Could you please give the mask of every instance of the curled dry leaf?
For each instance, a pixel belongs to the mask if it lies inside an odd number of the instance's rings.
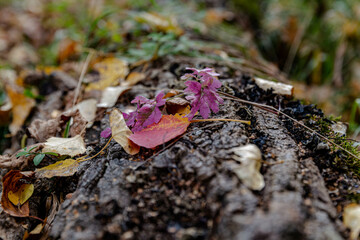
[[[55,137],[59,133],[62,131],[66,124],[70,120],[71,116],[73,119],[70,130],[70,136],[75,136],[81,133],[85,127],[87,123],[86,119],[80,114],[79,110],[75,109],[76,110],[70,110],[59,115],[56,119],[44,120],[37,119],[33,121],[27,129],[30,137],[35,138],[39,142],[44,142],[51,137]]]
[[[120,86],[116,87],[108,87],[102,92],[102,96],[100,102],[97,106],[100,107],[106,108],[113,107],[116,103],[119,97],[120,96],[126,91],[130,89],[130,87]]]
[[[86,152],[86,149],[85,144],[83,138],[79,135],[74,136],[76,137],[68,138],[62,138],[54,137],[50,138],[44,143],[44,147],[42,151],[43,153],[48,152],[53,152],[57,153],[61,155],[68,155],[72,157],[82,154]]]
[[[29,186],[35,172],[21,172],[18,170],[12,170],[6,174],[2,179],[3,183],[3,189],[1,199],[1,205],[4,211],[13,216],[20,217],[25,217],[29,216],[29,205],[28,200],[32,193],[30,185]],[[24,194],[20,191],[24,190],[26,193]],[[12,199],[12,201],[9,198],[9,192]],[[18,203],[17,205],[13,204],[12,202]],[[23,185],[28,185],[27,187],[23,187]]]
[[[61,120],[60,123],[61,126],[65,127],[66,124],[68,120],[72,117],[72,122],[70,127],[69,136],[71,137],[75,137],[76,135],[80,135],[84,136],[85,132],[84,130],[87,125],[88,122],[87,121],[82,115],[79,110],[76,109],[75,111],[68,111],[60,115]]]
[[[110,125],[112,133],[112,135],[115,141],[120,144],[127,153],[133,155],[138,153],[140,148],[135,144],[129,140],[129,136],[130,137],[132,133],[131,131],[126,124],[125,120],[122,113],[117,109],[113,109],[111,113],[109,118],[110,120]]]
[[[255,82],[260,88],[264,90],[273,89],[275,94],[290,96],[294,95],[293,94],[293,89],[294,89],[292,85],[270,81],[265,79],[255,77]]]
[[[88,127],[88,128],[92,126],[94,120],[96,115],[97,106],[97,100],[95,99],[88,99],[78,103],[75,107],[74,105],[74,109],[78,109],[83,117],[88,123],[86,126]]]
[[[355,240],[358,239],[360,232],[360,205],[358,204],[350,204],[344,208],[343,218],[344,224],[347,227],[351,230],[351,234],[350,238],[351,240]]]
[[[47,166],[39,169],[36,169],[35,172],[37,178],[51,178],[57,176],[63,176],[61,177],[67,176],[71,176],[77,172],[79,165],[78,161],[71,159],[67,159],[65,160],[56,162],[56,163]]]
[[[24,151],[21,149],[12,155],[0,155],[0,168],[9,169],[23,169],[29,165],[29,163],[33,162],[33,157],[34,159],[35,155],[25,156],[15,157],[18,153]],[[36,144],[26,147],[29,149],[33,149],[31,148],[36,147],[30,152],[36,152],[40,151],[43,147],[45,145],[41,144]]]
[[[257,145],[249,144],[244,146],[238,147],[232,149],[233,153],[233,159],[241,163],[240,165],[234,166],[233,171],[244,184],[248,187],[253,190],[262,190],[265,184],[263,177],[259,171],[261,166],[261,152]]]
[[[60,124],[58,119],[51,119],[47,121],[39,119],[35,119],[35,120],[31,122],[30,126],[27,128],[28,134],[29,132],[30,137],[34,138],[39,142],[43,142],[47,140],[47,139],[51,137],[56,136],[57,133],[61,131]]]
[[[5,126],[9,124],[10,120],[10,116],[12,105],[10,101],[6,101],[6,103],[4,105],[0,106],[0,124],[1,126]]]
[[[151,125],[142,130],[137,132],[130,136],[130,140],[131,140],[138,145],[148,148],[153,148],[157,146],[161,145],[169,141],[186,132],[188,126],[189,126],[190,122],[187,118],[177,114],[175,115],[164,115],[159,122]]]
[[[166,102],[166,111],[170,114],[177,114],[175,113],[184,114],[188,114],[190,111],[189,102],[186,100],[185,99],[176,97],[176,98],[171,99]]]
[[[13,116],[12,121],[9,127],[11,134],[14,135],[18,132],[24,123],[26,119],[35,105],[35,100],[31,98],[26,98],[28,97],[24,96],[22,92],[20,92],[20,89],[14,89],[9,85],[6,86],[6,91],[12,105],[12,114]]]
[[[94,65],[94,69],[98,71],[100,76],[100,77],[99,81],[92,83],[91,83],[87,86],[86,91],[97,90],[103,90],[108,87],[111,86],[115,86],[125,79],[129,72],[128,64],[126,61],[116,58],[107,58]]]

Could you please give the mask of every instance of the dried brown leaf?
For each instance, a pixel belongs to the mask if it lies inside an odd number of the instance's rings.
[[[20,217],[25,217],[29,216],[29,206],[28,201],[25,201],[24,204],[15,205],[9,200],[8,195],[10,191],[12,192],[16,192],[21,188],[23,184],[29,184],[33,178],[34,172],[21,172],[18,170],[12,170],[6,174],[2,179],[3,183],[3,189],[1,199],[1,205],[4,210],[4,211],[13,216]]]
[[[13,90],[14,86],[8,85],[6,87],[6,91],[12,105],[12,112],[13,118],[11,123],[9,127],[11,134],[14,135],[18,132],[24,123],[26,119],[35,105],[35,100],[27,97],[23,95],[23,94],[18,87],[18,89],[14,89]]]

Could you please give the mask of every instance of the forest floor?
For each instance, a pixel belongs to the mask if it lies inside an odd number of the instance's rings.
[[[0,113],[3,134],[2,145],[4,152],[0,157],[0,172],[2,197],[0,211],[0,239],[356,239],[358,217],[352,217],[353,227],[344,222],[347,215],[357,211],[360,200],[360,167],[359,154],[343,133],[342,124],[336,120],[326,116],[315,105],[305,105],[291,95],[276,94],[273,89],[265,90],[255,82],[254,76],[291,84],[275,66],[261,59],[250,59],[237,49],[196,31],[182,28],[171,18],[155,14],[141,12],[134,16],[102,15],[91,22],[85,43],[66,37],[58,41],[54,51],[50,46],[42,47],[62,34],[53,26],[41,24],[51,17],[27,10],[20,13],[12,8],[0,9],[0,30],[8,31],[6,57],[2,57]],[[217,113],[212,113],[211,118],[250,121],[250,124],[231,121],[192,122],[182,133],[155,147],[141,147],[138,153],[130,154],[117,139],[107,139],[99,136],[108,127],[114,128],[111,117],[115,108],[123,112],[133,111],[137,107],[130,102],[139,95],[152,99],[162,90],[171,97],[181,95],[186,86],[180,76],[191,72],[188,67],[200,69],[211,68],[219,74],[224,101]],[[241,147],[259,149],[261,153],[254,166],[248,162]],[[183,97],[182,103],[167,103],[163,113],[168,115],[186,111]],[[117,37],[116,21],[120,21],[122,27],[128,27]],[[48,141],[50,137],[57,137],[51,146]],[[69,145],[59,139],[71,139]],[[102,32],[98,25],[105,27],[106,33]],[[201,120],[200,113],[193,120]]]

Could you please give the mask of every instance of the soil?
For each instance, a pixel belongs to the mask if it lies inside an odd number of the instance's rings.
[[[183,136],[153,150],[142,150],[137,156],[129,157],[116,142],[112,141],[109,147],[99,156],[81,164],[78,172],[72,177],[58,177],[48,180],[43,179],[36,182],[34,196],[30,200],[31,215],[47,218],[47,202],[60,203],[59,209],[45,238],[54,239],[259,239],[349,239],[349,231],[342,225],[342,208],[350,202],[349,196],[360,193],[360,181],[355,175],[333,164],[335,156],[326,143],[297,124],[283,117],[261,109],[226,99],[218,114],[213,117],[251,120],[251,126],[235,122],[193,123]],[[183,89],[183,83],[177,80],[184,73],[187,66],[202,67],[213,67],[221,74],[220,79],[227,87],[222,90],[243,99],[273,106],[301,121],[306,121],[312,116],[324,117],[321,110],[259,88],[248,74],[231,66],[204,59],[177,57],[169,57],[150,63],[146,69],[139,67],[150,78],[141,86],[162,89]],[[252,191],[241,182],[232,171],[232,148],[249,144],[254,143],[261,149],[263,162],[261,170],[265,180],[265,188],[260,191]],[[2,211],[0,215],[0,235],[2,239],[22,239],[26,229],[32,229],[40,222],[34,219],[14,218]],[[108,115],[102,113],[92,129],[86,133],[86,141],[97,153],[107,141],[99,138],[100,131],[109,125]],[[154,91],[137,87],[120,97],[117,105],[120,109],[126,107],[137,94],[153,98]],[[58,91],[64,91],[59,96],[71,93],[52,86],[47,94],[54,94]],[[39,107],[33,118],[41,112]],[[0,170],[2,177],[7,170]]]

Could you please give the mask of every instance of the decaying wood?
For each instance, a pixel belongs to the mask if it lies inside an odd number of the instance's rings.
[[[49,231],[48,239],[242,239],[346,239],[346,232],[338,218],[338,214],[330,198],[321,173],[311,157],[304,155],[302,147],[294,140],[294,136],[288,131],[279,116],[253,107],[226,99],[216,118],[235,119],[251,118],[251,126],[236,122],[192,123],[186,134],[161,153],[141,151],[139,157],[126,154],[116,142],[112,141],[105,153],[80,164],[80,169],[74,178],[65,178],[43,179],[35,184],[36,195],[58,193],[62,203]],[[261,172],[264,176],[265,186],[261,191],[253,191],[244,185],[233,171],[232,149],[250,143],[256,143],[261,149],[263,161]],[[4,239],[21,239],[25,230],[25,225],[17,224],[15,220],[4,213],[0,213],[0,237]],[[158,79],[157,88],[180,88],[178,78],[168,71],[170,65],[166,64],[159,70],[153,70],[153,77]],[[223,81],[230,83],[237,92],[242,79],[228,78]],[[40,208],[42,202],[38,199],[29,208]],[[194,63],[179,64],[179,70]],[[108,126],[108,121],[105,117],[102,121],[102,127]],[[105,140],[101,139],[98,147],[105,146]],[[133,94],[148,94],[133,89]],[[38,216],[40,210],[32,214]]]

